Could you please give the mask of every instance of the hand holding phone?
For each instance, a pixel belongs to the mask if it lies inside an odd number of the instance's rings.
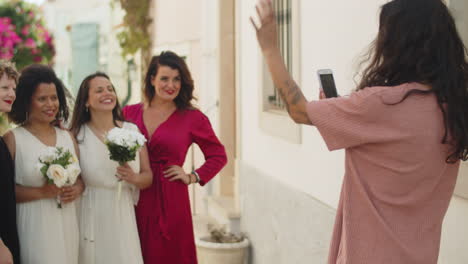
[[[336,86],[334,81],[333,74],[332,70],[328,69],[321,69],[317,71],[321,87],[326,97],[327,98],[338,97]]]

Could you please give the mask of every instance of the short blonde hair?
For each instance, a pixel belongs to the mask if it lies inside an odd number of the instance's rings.
[[[13,63],[9,61],[0,61],[0,79],[5,73],[9,79],[13,79],[17,85],[18,82],[19,74],[15,67],[14,63]]]

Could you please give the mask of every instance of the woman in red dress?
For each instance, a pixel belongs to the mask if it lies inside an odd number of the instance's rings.
[[[153,56],[145,80],[145,99],[143,103],[128,106],[123,109],[124,117],[138,126],[148,140],[148,150],[154,179],[151,187],[141,191],[139,203],[136,208],[137,221],[144,261],[147,264],[197,264],[193,229],[188,190],[188,185],[198,183],[203,186],[210,180],[223,168],[227,161],[225,149],[216,136],[207,117],[201,112],[192,106],[193,92],[194,87],[192,78],[187,66],[182,58],[172,52],[163,52],[158,56]],[[195,171],[187,173],[182,169],[188,149],[193,142],[199,145],[205,157],[205,163]]]

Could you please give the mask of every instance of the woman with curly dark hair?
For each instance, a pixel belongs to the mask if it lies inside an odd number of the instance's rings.
[[[78,149],[72,135],[67,131],[55,126],[60,121],[66,121],[68,117],[68,110],[65,95],[65,87],[50,67],[38,64],[27,66],[21,73],[16,90],[16,99],[8,116],[18,126],[6,134],[4,138],[14,162],[15,172],[17,212],[17,219],[22,263],[48,264],[53,263],[63,263],[78,264],[78,224],[76,214],[75,201],[84,190],[84,186],[80,178],[73,186],[59,188],[53,184],[49,184],[37,166],[40,155],[52,147],[60,147],[77,156]],[[58,208],[57,199],[61,200],[62,208]]]
[[[263,0],[256,6],[262,25],[258,26],[253,22],[259,43],[275,83],[287,106],[290,115],[295,122],[316,126],[330,150],[346,149],[345,173],[330,251],[328,263],[436,264],[438,257],[442,223],[454,190],[460,162],[468,159],[468,64],[466,60],[467,53],[448,8],[442,0],[394,0],[384,4],[381,10],[379,31],[370,56],[371,60],[356,91],[348,97],[326,99],[308,102],[285,68],[277,44],[276,22],[271,1]]]
[[[207,117],[201,112],[192,106],[194,84],[187,66],[184,60],[173,52],[167,51],[152,58],[145,80],[145,101],[139,104],[128,106],[123,109],[124,117],[136,124],[148,140],[148,151],[154,179],[152,186],[147,189],[141,190],[140,199],[136,208],[137,221],[143,256],[145,263],[180,263],[193,264],[197,263],[194,240],[193,227],[188,191],[188,185],[197,183],[203,186],[217,174],[227,162],[226,152],[216,136]],[[192,143],[196,143],[201,149],[204,154],[206,161],[199,169],[186,173],[182,168],[188,149]]]

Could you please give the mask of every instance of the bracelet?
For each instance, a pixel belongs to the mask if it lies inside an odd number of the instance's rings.
[[[187,174],[189,177],[189,183],[186,185],[189,185],[193,183],[195,183],[192,179],[194,176],[193,177],[192,173]]]
[[[193,172],[192,170],[192,174],[196,177],[196,182],[194,183],[199,183],[200,182],[200,178],[198,173],[194,170]]]

